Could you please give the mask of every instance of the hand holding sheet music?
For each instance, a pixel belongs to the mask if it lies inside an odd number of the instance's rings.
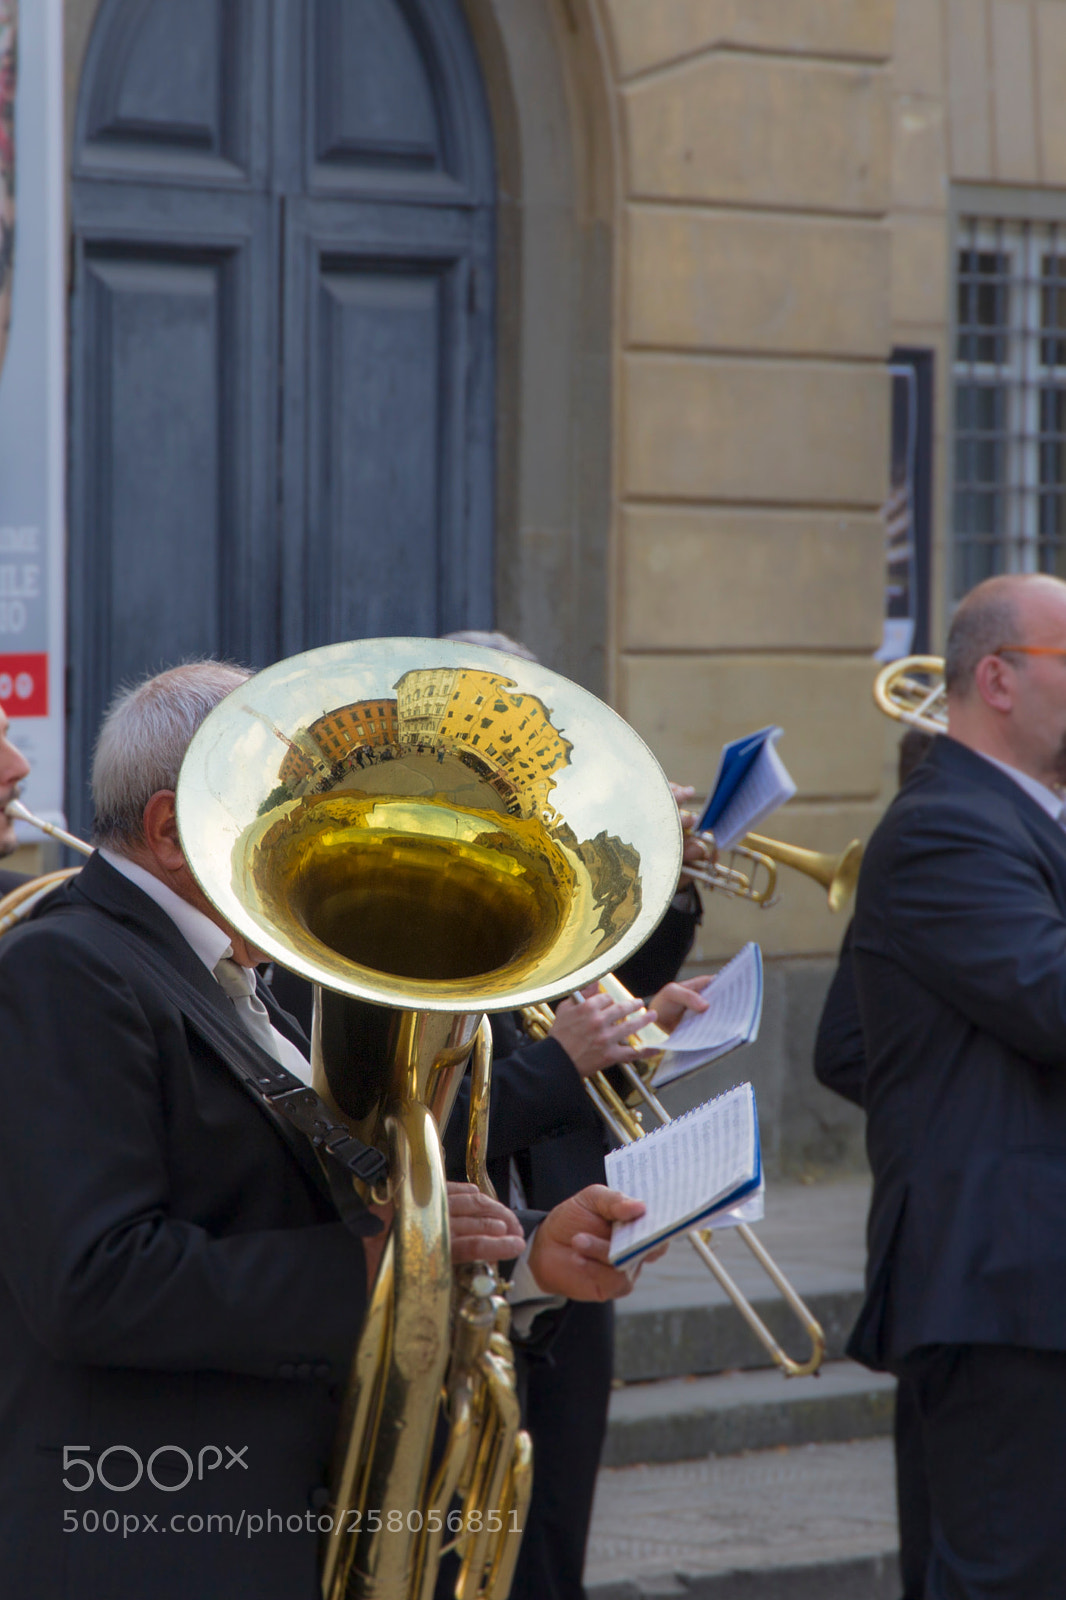
[[[654,1074],[653,1083],[655,1090],[757,1038],[761,1019],[763,984],[761,951],[756,943],[749,942],[714,978],[702,992],[708,1006],[704,1012],[687,1012],[670,1035],[669,1046]]]
[[[762,1175],[756,1107],[752,1085],[745,1082],[628,1145],[608,1153],[606,1160],[608,1185],[645,1204],[645,1214],[634,1222],[614,1225],[609,1254],[610,1263],[621,1266],[633,1262],[661,1242],[692,1227],[714,1223],[761,1191]]]

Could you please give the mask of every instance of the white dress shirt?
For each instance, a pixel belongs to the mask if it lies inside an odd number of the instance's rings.
[[[1062,828],[1066,831],[1066,803],[1061,795],[1028,774],[980,751],[974,752],[1008,776],[1020,787]]]
[[[233,950],[229,936],[205,914],[183,899],[166,884],[138,864],[110,850],[104,849],[98,852],[108,864],[152,899],[169,918],[195,954],[217,981],[215,970],[220,960],[233,958]],[[270,1025],[276,1060],[306,1084],[311,1085],[311,1065],[296,1045]]]

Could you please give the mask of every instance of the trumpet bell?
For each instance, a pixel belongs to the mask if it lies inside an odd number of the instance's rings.
[[[860,840],[853,840],[837,856],[748,833],[742,842],[754,850],[811,878],[826,890],[829,910],[837,913],[849,902],[855,890],[861,866],[863,850]]]
[[[453,640],[385,639],[330,646],[276,664],[233,691],[200,727],[183,764],[177,799],[178,826],[185,853],[203,890],[228,922],[266,955],[336,993],[386,1006],[453,1012],[511,1009],[551,998],[598,978],[639,946],[657,925],[674,891],[682,857],[679,817],[660,767],[632,729],[585,690],[543,667]]]

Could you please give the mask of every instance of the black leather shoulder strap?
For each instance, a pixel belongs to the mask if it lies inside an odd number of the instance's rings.
[[[172,997],[185,1018],[231,1070],[246,1091],[269,1112],[279,1115],[331,1160],[329,1164],[369,1185],[385,1180],[388,1162],[381,1152],[362,1143],[333,1115],[318,1094],[257,1045],[239,1024],[232,1028],[203,994],[132,929],[115,921],[111,929],[142,968]],[[337,1200],[336,1185],[331,1181],[330,1188]]]

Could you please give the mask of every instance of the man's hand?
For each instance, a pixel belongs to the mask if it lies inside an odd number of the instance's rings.
[[[703,975],[684,982],[672,982],[663,987],[650,1001],[650,1007],[658,1018],[659,1024],[667,1033],[672,1032],[687,1011],[703,1012],[708,1008],[708,1001],[702,997],[702,992],[712,981],[712,975]]]
[[[539,1225],[532,1239],[528,1264],[542,1291],[584,1301],[606,1301],[630,1293],[636,1278],[607,1264],[612,1222],[632,1221],[644,1214],[644,1204],[601,1185],[591,1185],[555,1207]],[[654,1259],[663,1253],[665,1246],[643,1259]]]
[[[678,889],[684,888],[694,881],[685,868],[704,867],[714,859],[715,853],[706,841],[697,836],[693,831],[698,820],[697,815],[686,809],[686,803],[695,797],[695,789],[690,786],[671,783],[670,788],[679,810],[683,833],[683,851],[682,868],[678,882]]]
[[[447,1186],[451,1245],[451,1260],[453,1265],[475,1262],[495,1262],[518,1258],[525,1248],[525,1238],[519,1219],[502,1203],[483,1194],[473,1184],[449,1182]],[[394,1215],[394,1206],[390,1203],[370,1204],[367,1209],[383,1223],[382,1233],[362,1239],[367,1268],[368,1288],[372,1290]]]
[[[581,1076],[585,1078],[619,1062],[638,1060],[654,1054],[654,1050],[636,1049],[627,1043],[628,1037],[656,1018],[654,1010],[645,1010],[642,1001],[634,999],[629,1006],[618,1004],[592,984],[584,992],[586,999],[580,1002],[568,998],[559,1004],[549,1036],[560,1044]]]
[[[451,1257],[453,1265],[474,1262],[495,1262],[514,1259],[521,1255],[525,1247],[525,1239],[519,1219],[502,1203],[483,1194],[473,1184],[448,1182],[448,1202],[451,1236]]]

